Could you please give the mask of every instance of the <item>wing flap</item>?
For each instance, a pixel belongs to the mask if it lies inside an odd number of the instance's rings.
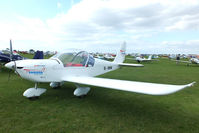
[[[189,84],[183,85],[170,85],[166,84],[148,83],[142,82],[128,81],[122,80],[110,79],[91,77],[66,77],[62,80],[66,81],[81,84],[96,86],[101,87],[109,88],[118,90],[134,92],[139,93],[153,95],[165,95],[173,93],[183,89],[187,87],[194,86],[192,85],[196,82],[193,82]]]

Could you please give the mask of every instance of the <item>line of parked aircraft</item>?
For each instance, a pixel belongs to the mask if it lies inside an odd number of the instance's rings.
[[[28,59],[20,55],[16,52],[13,52],[12,47],[12,42],[10,39],[10,51],[0,51],[0,63],[3,64],[7,63],[11,61],[23,60]],[[33,59],[43,59],[43,51],[36,51],[35,55],[34,55]]]
[[[14,70],[20,76],[25,79],[35,82],[35,87],[27,89],[22,95],[28,98],[38,97],[47,90],[43,88],[38,88],[37,85],[40,82],[49,82],[51,87],[55,88],[61,86],[65,82],[70,82],[74,83],[77,87],[74,92],[74,95],[79,97],[84,96],[90,91],[90,87],[85,87],[85,85],[89,85],[102,87],[119,90],[139,93],[153,95],[165,95],[173,93],[181,90],[188,87],[192,86],[195,82],[190,83],[185,85],[174,85],[164,84],[150,83],[130,81],[121,80],[113,79],[100,78],[96,77],[96,76],[118,69],[118,68],[127,66],[130,67],[143,67],[143,64],[136,64],[122,63],[125,59],[126,45],[127,44],[123,43],[118,51],[116,56],[113,61],[108,61],[95,58],[92,55],[85,51],[67,51],[62,53],[58,53],[52,57],[48,59],[35,59],[15,60],[13,59],[12,48],[10,48],[11,52],[10,57],[11,62],[7,63],[5,66],[10,69]],[[12,47],[12,43],[10,40],[10,47]],[[147,60],[151,60],[151,56],[150,58]]]
[[[172,60],[177,62],[176,63],[182,62],[183,63],[187,63],[188,67],[190,64],[194,64],[199,65],[199,59],[197,58],[190,58],[189,61],[179,60]]]

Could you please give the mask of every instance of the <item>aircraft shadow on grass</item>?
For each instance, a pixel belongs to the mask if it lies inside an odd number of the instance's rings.
[[[116,91],[113,92],[113,95],[110,95],[110,90],[108,90],[100,88],[96,88],[96,89],[89,94],[88,94],[86,99],[83,98],[79,99],[78,104],[80,104],[81,108],[81,109],[86,110],[91,107],[95,110],[98,110],[99,112],[107,117],[110,115],[110,118],[118,117],[118,116],[122,118],[121,123],[128,121],[128,119],[132,118],[138,125],[139,122],[139,125],[143,125],[142,121],[146,122],[150,122],[150,124],[155,126],[158,123],[162,123],[162,125],[171,125],[176,125],[176,119],[182,118],[186,120],[187,119],[193,119],[193,121],[197,121],[197,117],[195,119],[190,116],[186,116],[186,117],[178,111],[172,110],[171,111],[169,105],[165,103],[164,103],[162,99],[160,103],[156,101],[161,97],[155,98],[151,96],[143,95],[142,96],[135,94],[137,95],[131,94],[134,96],[130,96],[130,95],[126,93],[129,96],[125,96],[125,91],[122,95],[120,92]],[[47,104],[54,104],[54,100],[52,103],[50,102],[54,97],[58,97],[56,102],[63,101],[63,103],[68,100],[77,101],[77,100],[71,93],[75,88],[76,87],[71,84],[66,83],[66,86],[60,88],[60,90],[53,90],[53,91],[50,95],[48,94],[44,96],[50,100]],[[172,130],[178,130],[178,126],[177,128]],[[171,107],[172,109],[173,105],[172,103]],[[68,89],[64,88],[68,87]],[[151,130],[150,128],[149,131]]]

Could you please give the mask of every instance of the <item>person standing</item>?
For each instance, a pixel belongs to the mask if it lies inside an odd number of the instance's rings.
[[[179,64],[180,58],[180,54],[178,54],[176,58],[176,64]]]

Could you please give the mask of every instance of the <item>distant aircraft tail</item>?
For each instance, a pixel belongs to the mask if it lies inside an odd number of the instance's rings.
[[[148,58],[148,60],[151,60],[152,59],[152,55],[151,54]]]
[[[116,63],[122,63],[125,59],[126,46],[126,42],[124,42],[121,46],[120,51],[118,51],[116,56],[113,62]]]
[[[43,59],[44,58],[43,55],[43,51],[37,51],[34,56],[33,59]]]

